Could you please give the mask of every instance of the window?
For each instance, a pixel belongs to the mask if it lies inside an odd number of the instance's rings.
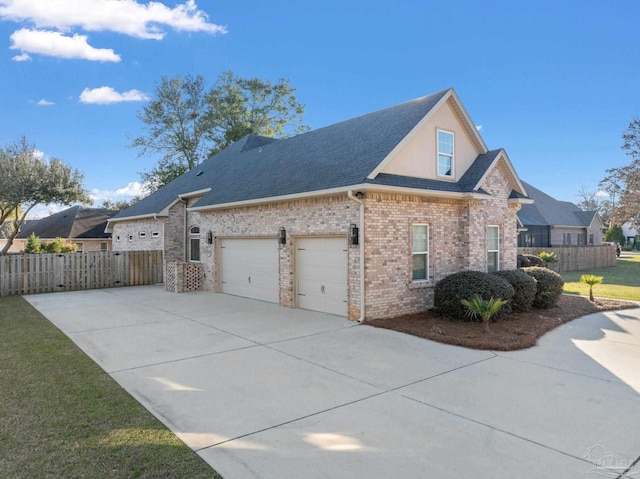
[[[133,241],[133,235],[129,235],[128,237],[128,241],[131,242]]]
[[[589,235],[589,244],[592,245],[594,244],[594,234],[592,233],[590,234]]]
[[[120,240],[120,235],[116,235],[116,241],[119,242]]]
[[[200,231],[199,227],[195,226],[189,229],[189,261],[200,262]]]
[[[101,242],[100,245],[100,250],[103,251],[108,251],[108,244],[105,242]]]
[[[453,177],[454,175],[453,171],[454,167],[454,133],[442,130],[437,130],[438,160],[438,176]]]
[[[159,232],[152,232],[152,237],[155,238],[159,237]]]
[[[427,281],[428,279],[429,262],[428,245],[428,225],[420,224],[412,225],[412,258],[413,262],[412,273],[412,281]]]
[[[569,233],[564,233],[563,236],[563,244],[566,245],[571,245],[571,234]]]
[[[77,242],[76,245],[76,252],[82,253],[83,251],[83,243],[81,242]]]
[[[139,237],[141,238],[145,238],[146,236],[146,232],[139,232]]]
[[[487,272],[494,272],[499,270],[499,226],[487,226]]]

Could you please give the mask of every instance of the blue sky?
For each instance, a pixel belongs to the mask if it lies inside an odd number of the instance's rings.
[[[85,173],[85,186],[97,199],[122,199],[135,192],[140,171],[151,168],[157,157],[140,157],[127,144],[143,130],[137,116],[163,76],[202,74],[211,85],[220,73],[230,70],[240,76],[267,79],[289,78],[299,100],[306,105],[305,124],[317,128],[454,86],[489,148],[505,148],[521,178],[561,200],[577,201],[576,193],[583,185],[594,191],[607,168],[625,165],[631,161],[620,148],[622,131],[640,112],[640,3],[636,1],[554,1],[522,2],[504,1],[326,0],[322,2],[223,0],[219,1],[65,0],[0,0],[0,145],[5,146],[24,135],[46,155],[59,158]]]

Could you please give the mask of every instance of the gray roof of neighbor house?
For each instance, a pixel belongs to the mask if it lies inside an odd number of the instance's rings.
[[[32,233],[41,238],[51,239],[58,237],[68,239],[92,239],[107,238],[111,236],[105,230],[108,219],[115,215],[118,212],[100,208],[84,208],[77,205],[39,220],[33,220],[24,224],[17,236],[18,239],[27,239]]]
[[[570,202],[562,201],[557,200],[547,194],[527,183],[522,181],[530,198],[534,200],[534,204],[523,204],[517,215],[523,225],[528,226],[557,226],[586,227],[590,226],[595,217],[598,213],[595,211],[583,211],[576,205]]]
[[[386,174],[378,174],[373,180],[367,177],[407,135],[452,89],[440,92],[286,139],[277,139],[248,135],[117,215],[113,219],[127,218],[157,214],[170,205],[182,194],[209,189],[192,207],[204,207],[328,190],[366,184],[428,189],[445,192],[471,192],[501,150],[496,150],[480,155],[461,180],[456,183]]]

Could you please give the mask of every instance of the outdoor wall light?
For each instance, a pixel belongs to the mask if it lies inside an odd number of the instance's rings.
[[[351,224],[349,228],[349,244],[352,245],[358,245],[359,243],[359,228],[355,225],[357,224]]]
[[[208,231],[206,237],[208,245],[209,244],[213,244],[213,235],[212,231]]]
[[[279,244],[284,245],[286,245],[286,231],[284,227],[281,227],[279,230],[279,237],[278,235]]]

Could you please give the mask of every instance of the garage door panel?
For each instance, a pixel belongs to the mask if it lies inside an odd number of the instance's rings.
[[[298,304],[300,308],[320,311],[342,316],[347,316],[347,250],[346,238],[302,238],[297,241],[297,264]]]
[[[279,303],[279,263],[277,241],[273,239],[224,239],[221,245],[221,280],[223,293],[231,294],[266,301]]]

